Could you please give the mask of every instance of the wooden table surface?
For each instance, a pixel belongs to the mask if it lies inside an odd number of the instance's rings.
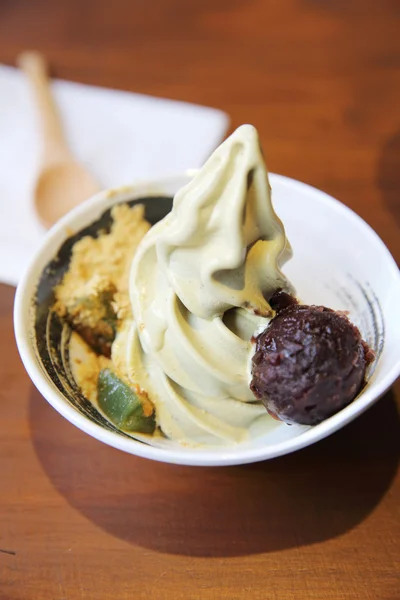
[[[400,598],[400,474],[399,384],[365,415],[332,437],[298,453],[265,463],[224,469],[178,467],[150,462],[120,453],[83,434],[58,415],[35,390],[21,364],[14,343],[12,320],[13,289],[0,285],[0,600],[161,599],[395,600]],[[115,0],[108,2],[97,0],[3,0],[0,4],[0,61],[12,64],[18,51],[28,47],[43,50],[51,60],[56,74],[64,78],[211,105],[229,112],[233,127],[251,121],[260,131],[270,170],[303,180],[327,191],[353,208],[377,230],[398,261],[400,257],[400,48],[398,0]]]

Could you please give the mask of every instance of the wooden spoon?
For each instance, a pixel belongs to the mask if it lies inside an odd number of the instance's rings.
[[[100,190],[99,184],[95,180],[73,157],[65,139],[57,109],[51,92],[47,75],[47,66],[44,58],[39,52],[26,52],[19,55],[18,64],[28,77],[32,86],[41,122],[42,134],[42,159],[35,190],[34,200],[37,212],[44,225],[48,227],[52,225],[71,209]]]

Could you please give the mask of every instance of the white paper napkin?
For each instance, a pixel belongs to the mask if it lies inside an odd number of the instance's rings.
[[[136,179],[179,173],[187,169],[200,167],[211,152],[222,139],[229,122],[226,114],[218,110],[191,104],[62,81],[54,81],[53,88],[70,146],[76,157],[83,162],[105,188],[131,183]],[[0,281],[15,285],[45,232],[36,217],[32,204],[32,193],[38,164],[40,143],[37,117],[31,91],[25,77],[16,69],[0,65]]]

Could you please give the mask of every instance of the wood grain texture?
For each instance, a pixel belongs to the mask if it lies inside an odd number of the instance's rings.
[[[294,455],[251,466],[220,469],[196,469],[158,464],[122,454],[88,437],[60,417],[34,389],[19,360],[12,331],[13,289],[0,285],[0,600],[150,599],[163,600],[271,600],[397,600],[400,596],[400,478],[398,467],[400,452],[400,388],[398,384],[370,411],[334,436]],[[0,5],[0,61],[12,64],[18,52],[29,47],[45,51],[59,77],[211,105],[229,112],[233,126],[252,121],[260,131],[270,169],[320,187],[352,207],[376,229],[399,261],[400,257],[400,51],[398,1],[353,0],[147,0],[115,0],[109,3],[90,0],[1,0]]]

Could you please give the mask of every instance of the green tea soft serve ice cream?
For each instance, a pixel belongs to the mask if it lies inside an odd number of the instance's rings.
[[[256,130],[249,124],[238,129],[216,150],[191,182],[175,195],[172,211],[146,234],[139,246],[132,263],[129,288],[133,319],[126,322],[113,345],[113,359],[129,380],[145,389],[156,406],[157,423],[166,436],[188,445],[206,444],[221,445],[243,441],[250,436],[256,422],[258,429],[271,426],[271,418],[249,388],[253,334],[267,325],[274,313],[268,301],[278,289],[293,291],[280,269],[292,254],[283,226],[272,207],[269,181]]]

